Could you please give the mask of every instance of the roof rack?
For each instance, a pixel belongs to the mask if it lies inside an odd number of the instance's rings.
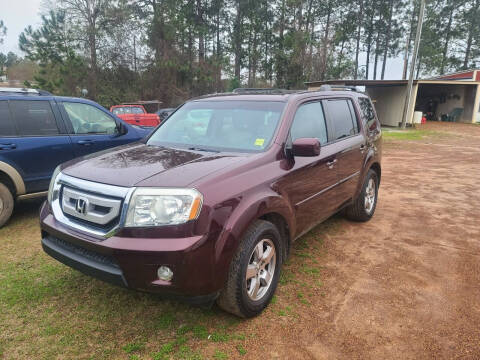
[[[290,90],[274,88],[237,88],[232,91],[235,94],[285,94],[297,92],[296,90]]]
[[[359,92],[358,88],[356,86],[336,85],[324,84],[320,86],[319,91],[334,91],[347,90],[352,91]]]
[[[23,95],[44,96],[49,96],[53,95],[49,92],[44,90],[27,88],[21,88],[5,87],[7,88],[0,87],[0,95]]]

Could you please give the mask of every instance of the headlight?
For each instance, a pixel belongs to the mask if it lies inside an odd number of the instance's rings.
[[[53,195],[54,185],[57,177],[60,173],[60,166],[57,166],[52,176],[49,187],[48,192],[47,201],[51,204],[53,199]]]
[[[181,224],[197,218],[202,207],[203,197],[201,193],[194,189],[162,188],[137,188],[133,193],[130,200],[125,225],[127,227],[144,227]]]

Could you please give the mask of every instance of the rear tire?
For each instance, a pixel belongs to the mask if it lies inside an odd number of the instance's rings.
[[[269,303],[277,287],[282,263],[283,245],[280,233],[274,224],[263,220],[257,220],[246,232],[231,262],[227,282],[216,303],[224,310],[240,317],[245,318],[253,317],[261,313]]]
[[[362,189],[359,195],[352,205],[346,208],[345,213],[347,218],[354,221],[365,222],[371,219],[375,212],[376,207],[377,203],[378,193],[378,176],[376,172],[370,169],[369,170],[362,186]]]
[[[10,191],[7,186],[6,186],[2,183],[0,183],[0,229],[9,219],[13,211],[14,205],[14,201],[12,193]]]

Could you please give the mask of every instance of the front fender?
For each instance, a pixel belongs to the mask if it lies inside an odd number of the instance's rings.
[[[214,254],[216,281],[216,287],[220,289],[223,287],[228,275],[231,261],[240,243],[245,232],[251,224],[264,215],[272,213],[275,213],[281,216],[286,220],[291,237],[295,230],[294,211],[291,205],[282,197],[277,193],[270,189],[265,189],[246,193],[241,199],[236,199],[237,203],[226,220],[214,246]]]

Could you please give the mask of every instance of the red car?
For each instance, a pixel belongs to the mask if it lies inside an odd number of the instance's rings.
[[[110,108],[111,112],[119,117],[126,122],[135,125],[145,127],[156,127],[160,122],[160,117],[156,114],[152,114],[148,113],[142,105],[115,105]]]
[[[227,94],[210,96],[190,101],[181,106],[147,138],[141,142],[65,163],[54,174],[48,197],[40,212],[43,249],[51,256],[73,268],[112,283],[143,291],[186,297],[196,301],[216,301],[225,310],[242,317],[251,317],[260,313],[269,303],[277,286],[282,265],[286,260],[293,242],[321,222],[342,210],[353,221],[368,221],[374,215],[381,176],[381,130],[371,101],[365,94],[354,91],[333,91],[326,86],[322,91],[264,94]]]

